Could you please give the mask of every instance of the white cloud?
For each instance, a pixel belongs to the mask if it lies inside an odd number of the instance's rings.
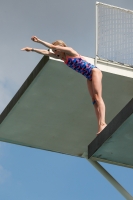
[[[1,166],[3,165],[0,165],[0,184],[2,184],[6,182],[7,180],[11,175],[12,174]]]
[[[0,163],[0,184],[2,184],[6,182],[10,177],[11,176],[11,172],[5,169],[4,168]],[[5,143],[1,142],[0,143],[0,158],[1,160],[3,156],[4,158],[5,152]]]

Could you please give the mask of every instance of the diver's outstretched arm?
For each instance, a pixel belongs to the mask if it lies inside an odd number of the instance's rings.
[[[53,53],[47,50],[42,49],[38,49],[29,47],[25,47],[20,50],[25,51],[29,52],[32,51],[43,55],[52,57],[58,59],[57,55],[56,55]]]
[[[32,36],[31,39],[33,41],[41,44],[50,49],[55,50],[59,50],[72,56],[78,55],[78,54],[75,50],[70,47],[65,47],[57,45],[54,45],[45,41],[40,40],[38,37],[34,36]]]
[[[52,44],[41,40],[37,37],[36,36],[32,36],[31,39],[33,41],[41,44],[45,46],[46,47],[51,49],[53,45],[54,46],[53,44],[52,46]]]

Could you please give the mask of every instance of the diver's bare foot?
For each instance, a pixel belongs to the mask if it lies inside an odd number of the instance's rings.
[[[100,125],[98,131],[98,133],[96,135],[98,136],[101,132],[107,125],[105,122],[104,124]]]

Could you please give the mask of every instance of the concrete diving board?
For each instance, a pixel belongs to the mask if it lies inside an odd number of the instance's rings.
[[[83,153],[88,151],[88,145],[93,141],[96,136],[97,130],[97,123],[93,105],[87,89],[86,79],[80,74],[71,69],[59,60],[52,59],[44,56],[28,77],[7,106],[0,115],[0,141],[50,151],[75,156],[82,157]],[[113,68],[111,73],[104,71],[103,74],[103,96],[106,106],[106,120],[108,124],[114,117],[130,100],[133,96],[133,79],[125,76],[112,73],[118,71]],[[106,67],[108,71],[108,66],[106,66]]]
[[[127,167],[133,168],[133,99],[131,99],[131,100],[114,118],[102,132],[89,144],[88,149],[88,159],[90,158],[93,160],[105,162]]]

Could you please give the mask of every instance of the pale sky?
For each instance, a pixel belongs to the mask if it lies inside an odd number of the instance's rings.
[[[4,109],[42,57],[40,54],[30,53],[20,51],[21,48],[27,46],[39,48],[43,48],[43,46],[32,42],[30,38],[34,35],[38,36],[41,39],[52,43],[54,40],[61,39],[65,41],[67,45],[72,47],[83,56],[95,57],[95,0],[55,0],[22,0],[5,0],[0,3],[0,34],[1,32],[0,42],[1,46],[0,51],[1,58],[0,63],[0,113]],[[120,200],[124,199],[100,173],[95,169],[84,159],[49,152],[10,144],[0,142],[0,199],[7,200],[54,200],[52,199],[61,200],[93,200],[97,199],[102,200]],[[133,195],[133,188],[132,184],[133,176],[133,170],[127,168],[104,164],[102,164],[116,179],[126,188],[129,193]],[[133,10],[133,0],[104,0],[105,3],[128,9]]]

